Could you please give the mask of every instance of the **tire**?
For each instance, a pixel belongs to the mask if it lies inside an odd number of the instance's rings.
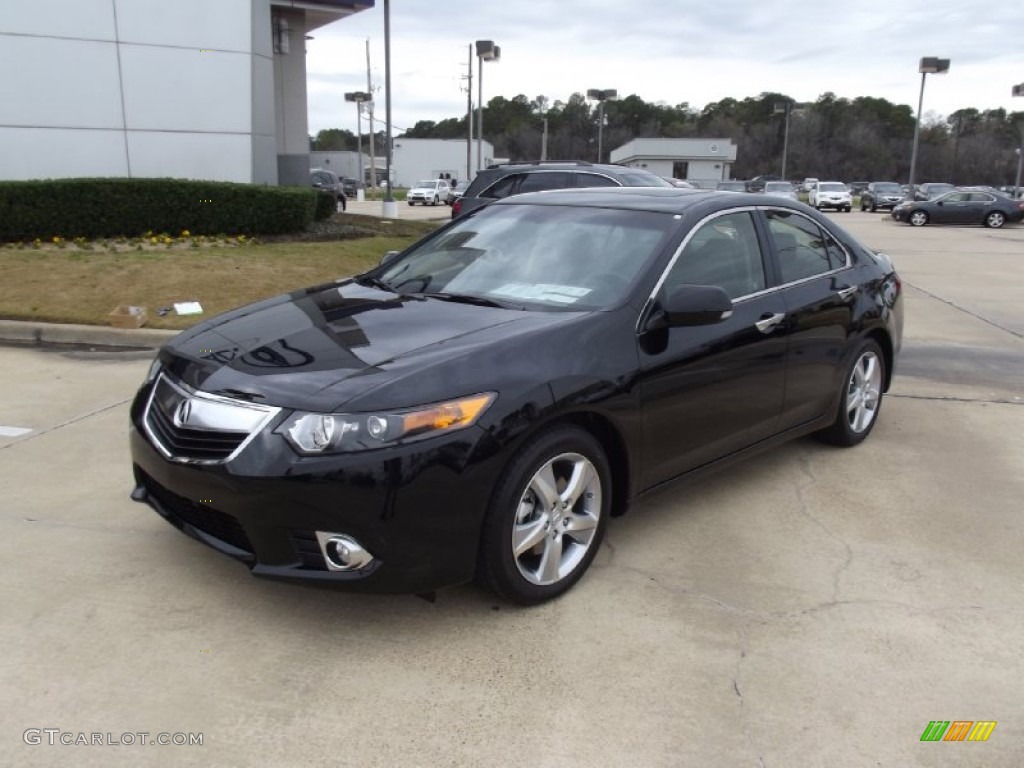
[[[823,441],[837,446],[850,447],[859,444],[870,434],[877,420],[882,404],[885,375],[885,359],[880,347],[874,340],[866,339],[858,347],[843,377],[839,408],[834,422],[816,435]]]
[[[851,212],[852,208],[852,206],[846,206],[843,210],[844,212],[849,213]]]
[[[610,467],[604,451],[597,439],[583,429],[563,424],[541,433],[523,445],[511,459],[493,493],[483,528],[478,563],[478,581],[506,600],[523,605],[535,605],[563,594],[581,578],[596,556],[609,518],[612,494]]]
[[[871,213],[875,213],[878,209],[877,205],[873,200],[870,206],[870,211]]]
[[[439,200],[437,196],[435,196],[431,204],[433,206],[437,206],[439,202]]]
[[[860,206],[860,210],[861,212],[865,212],[869,209],[868,208],[864,201],[861,201]]]
[[[910,225],[918,227],[925,226],[929,221],[928,215],[925,211],[919,210],[914,210],[908,215],[907,220]]]
[[[1004,224],[1006,220],[1006,215],[999,211],[992,211],[987,214],[983,222],[986,227],[993,228],[1001,228]]]
[[[337,202],[338,207],[340,207],[340,212],[345,212],[347,208],[347,203],[345,197],[340,197]]]
[[[414,205],[414,202],[410,200],[408,201],[407,202],[410,207]]]

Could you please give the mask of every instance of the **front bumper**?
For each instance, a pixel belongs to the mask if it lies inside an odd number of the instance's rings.
[[[145,503],[185,534],[247,565],[254,575],[333,583],[358,591],[405,593],[425,592],[469,581],[474,575],[481,524],[502,459],[488,434],[478,427],[393,448],[323,457],[301,457],[268,428],[231,461],[219,464],[182,463],[164,457],[139,427],[145,399],[141,393],[133,406],[129,440],[135,481],[132,499]],[[329,570],[317,532],[348,535],[374,556],[366,566],[352,571]]]

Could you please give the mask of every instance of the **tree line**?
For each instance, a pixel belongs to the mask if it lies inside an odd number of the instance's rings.
[[[841,98],[828,91],[812,103],[799,103],[782,93],[766,93],[740,100],[728,97],[697,110],[685,102],[674,106],[647,102],[635,95],[604,103],[603,160],[607,163],[609,151],[635,138],[729,138],[739,146],[732,176],[743,179],[761,174],[780,174],[788,108],[789,118],[786,175],[793,180],[811,176],[844,180],[908,180],[915,121],[913,108],[873,97]],[[925,115],[921,126],[916,181],[948,181],[958,184],[1013,184],[1017,170],[1017,150],[1024,141],[1024,112],[963,108],[947,116]],[[484,135],[495,147],[495,156],[519,160],[540,159],[544,124],[547,120],[548,158],[597,161],[599,109],[581,93],[574,93],[565,101],[519,95],[509,99],[496,95],[484,107]],[[402,137],[464,139],[468,133],[466,114],[437,122],[423,120],[404,132]],[[346,129],[326,129],[311,138],[311,149],[355,151],[358,137]],[[374,137],[377,152],[383,152],[385,139],[383,130]],[[370,136],[363,135],[363,145],[366,152]]]

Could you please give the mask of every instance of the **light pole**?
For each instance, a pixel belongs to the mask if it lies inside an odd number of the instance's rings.
[[[1017,151],[1018,157],[1017,168],[1014,192],[1014,198],[1019,199],[1021,190],[1022,170],[1024,167],[1024,117],[1018,123],[1018,127],[1021,137],[1021,144]],[[1024,97],[1024,83],[1012,86],[1012,97]]]
[[[587,94],[587,99],[598,101],[599,107],[599,129],[597,159],[598,163],[602,163],[603,147],[604,104],[605,100],[614,100],[617,96],[617,91],[614,89],[588,89]]]
[[[481,170],[483,163],[482,147],[483,139],[483,110],[482,83],[483,61],[500,61],[500,46],[495,45],[493,41],[487,40],[475,40],[476,54],[478,58],[478,110],[477,129],[478,133],[477,156],[477,172]]]
[[[467,152],[466,181],[469,182],[473,180],[472,167],[473,120],[472,92],[473,70],[473,45],[469,43],[468,69],[466,77],[467,81],[467,146],[466,150]]]
[[[364,202],[364,192],[365,178],[364,174],[363,161],[361,137],[361,121],[362,107],[363,103],[370,100],[369,94],[362,92],[348,92],[344,94],[345,102],[357,103],[357,145],[358,167],[357,201]]]
[[[788,138],[790,121],[790,117],[794,109],[794,103],[790,101],[784,102],[775,102],[773,109],[773,114],[784,114],[784,141],[782,157],[780,179],[786,181],[786,175],[788,151]]]
[[[925,82],[927,74],[943,74],[949,71],[950,60],[933,57],[925,57],[920,59],[919,68],[921,75],[921,82],[918,108],[913,143],[910,173],[909,177],[907,199],[913,200],[916,168],[919,140]]]
[[[386,122],[386,164],[385,191],[382,209],[382,213],[385,218],[397,218],[398,210],[397,203],[392,196],[392,178],[391,174],[392,154],[392,126],[390,64],[390,17],[389,0],[384,0],[383,4],[384,20],[385,62],[385,100]]]

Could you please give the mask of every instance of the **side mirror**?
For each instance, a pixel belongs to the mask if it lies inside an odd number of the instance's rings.
[[[399,255],[401,251],[395,250],[392,250],[385,252],[380,261],[380,266],[383,266],[395,260]]]
[[[708,325],[717,323],[731,316],[733,309],[732,301],[723,289],[717,286],[697,285],[684,285],[675,289],[663,300],[661,310],[652,317],[653,324],[648,322],[648,329],[653,330],[659,327],[678,327]]]

